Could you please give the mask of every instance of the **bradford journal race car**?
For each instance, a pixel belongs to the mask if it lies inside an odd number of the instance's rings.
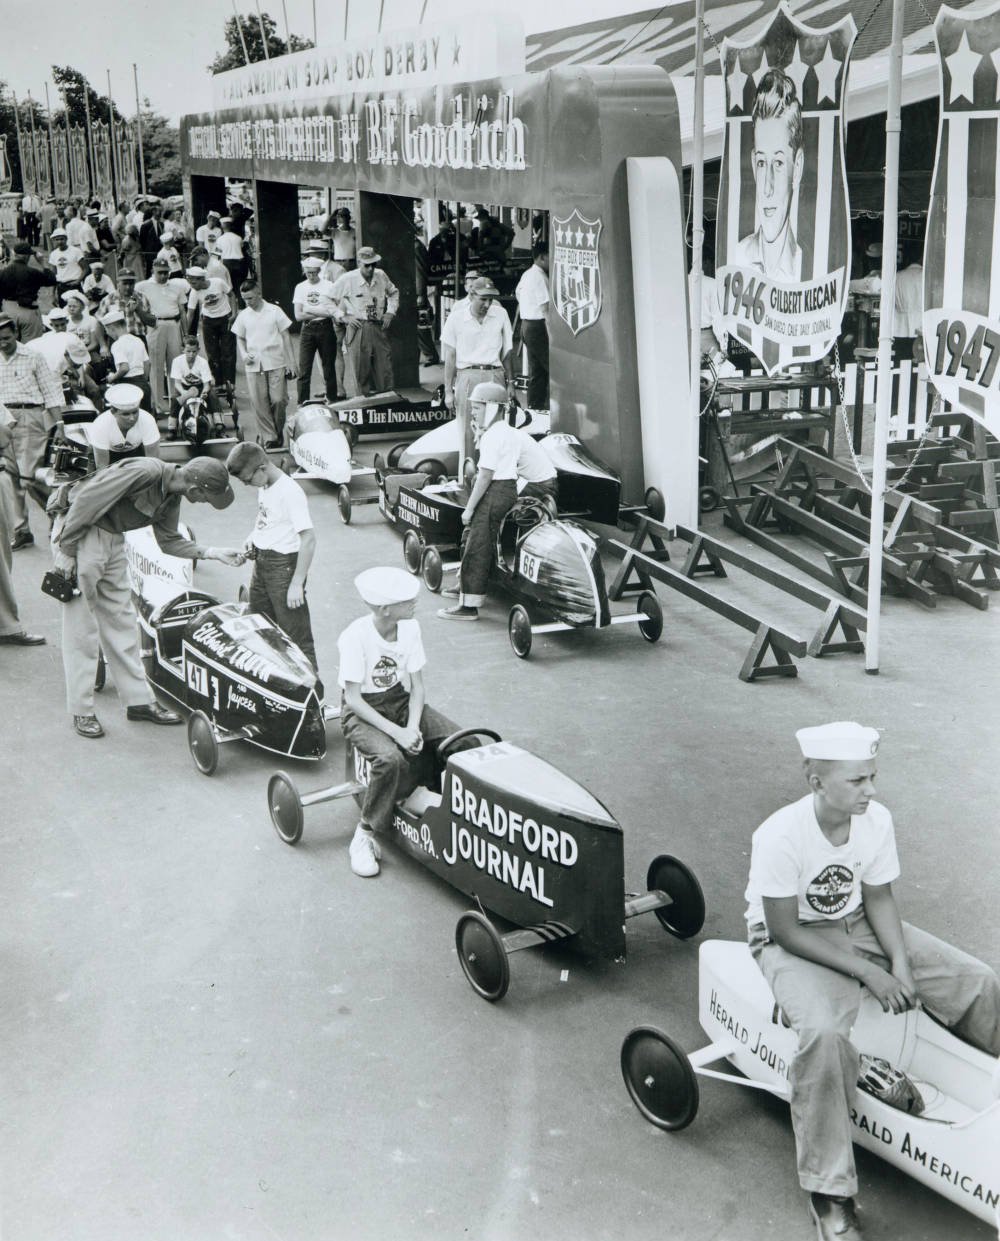
[[[862,1055],[862,1071],[852,1119],[855,1141],[972,1214],[995,1225],[1000,1207],[1000,1076],[996,1059],[962,1042],[920,1008],[896,1015],[884,1013],[874,997],[865,992],[851,1038]],[[688,1056],[675,1041],[655,1027],[639,1027],[626,1035],[620,1055],[626,1087],[643,1117],[661,1129],[680,1130],[692,1122],[700,1105],[697,1075],[760,1089],[787,1100],[789,1067],[797,1050],[797,1036],[786,1024],[767,983],[744,943],[706,940],[699,953],[699,1021],[711,1042]],[[746,1076],[739,1077],[707,1067],[725,1059]]]
[[[353,503],[376,503],[379,496],[374,491],[359,501],[353,499],[350,487],[352,481],[360,479],[374,480],[375,468],[353,465],[352,442],[348,426],[338,419],[336,407],[323,402],[308,402],[300,406],[285,422],[289,433],[290,456],[298,468],[291,476],[297,480],[318,480],[337,487],[338,506],[342,520],[350,523]]]
[[[581,785],[541,758],[483,728],[458,731],[439,745],[437,767],[443,774],[432,788],[422,786],[395,810],[393,839],[401,850],[478,904],[478,909],[463,914],[456,926],[456,944],[462,969],[474,990],[484,999],[496,1002],[506,994],[510,979],[508,953],[565,939],[590,959],[621,960],[626,951],[625,920],[652,911],[666,930],[682,940],[696,935],[704,923],[705,905],[699,882],[687,866],[669,854],[656,857],[648,868],[645,894],[625,897],[623,830],[605,806]],[[305,807],[361,793],[368,779],[368,759],[349,748],[345,783],[302,795],[285,772],[277,772],[268,783],[268,804],[273,825],[283,842],[296,845],[302,837]],[[501,935],[484,910],[519,928]],[[458,743],[472,736],[485,742],[476,748],[456,750]]]
[[[555,517],[551,502],[521,497],[505,517],[497,538],[490,577],[491,587],[503,589],[517,599],[508,615],[508,633],[513,652],[522,659],[530,654],[534,634],[636,623],[643,638],[656,643],[663,631],[662,608],[652,590],[638,596],[635,612],[611,614],[598,539],[575,521]],[[403,557],[409,572],[420,574],[430,591],[440,591],[445,570],[458,568],[462,527],[461,516],[470,492],[460,483],[427,483],[427,475],[380,475],[380,506],[387,519],[404,532]]]
[[[329,403],[329,408],[336,413],[343,425],[348,428],[353,443],[359,436],[422,432],[453,420],[455,414],[445,406],[443,387],[439,386],[434,394],[422,388],[389,391]]]
[[[218,766],[220,744],[241,739],[273,753],[298,759],[319,760],[326,752],[326,722],[340,715],[336,709],[324,708],[319,699],[316,676],[307,658],[279,627],[264,616],[249,612],[245,603],[222,603],[208,593],[145,574],[137,604],[141,656],[149,684],[189,711],[187,738],[193,761],[203,775],[212,775]]]

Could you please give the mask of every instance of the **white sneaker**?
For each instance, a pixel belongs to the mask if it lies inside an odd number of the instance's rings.
[[[349,849],[352,872],[361,877],[373,877],[379,874],[379,861],[381,854],[379,846],[373,834],[365,830],[359,825],[356,829]]]

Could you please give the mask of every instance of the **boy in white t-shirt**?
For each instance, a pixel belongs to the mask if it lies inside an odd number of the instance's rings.
[[[337,639],[340,658],[339,681],[343,694],[341,725],[346,738],[369,762],[369,780],[363,796],[361,818],[349,848],[352,871],[363,878],[379,874],[380,849],[374,832],[391,830],[395,802],[437,777],[434,761],[438,744],[457,729],[453,723],[425,704],[423,674],[426,658],[418,622],[413,617],[419,580],[401,569],[376,567],[355,577],[355,587],[372,612],[352,622]]]
[[[1000,1054],[1000,982],[986,964],[901,921],[891,886],[900,873],[891,814],[873,799],[879,733],[851,722],[840,722],[797,731],[810,793],[775,813],[753,835],[746,913],[750,948],[799,1041],[789,1076],[800,1185],[810,1194],[810,1208],[820,1241],[857,1241],[862,1235],[854,1209],[857,1180],[853,1156],[851,1117],[859,1071],[859,1054],[849,1039],[865,986],[888,1012],[902,1012],[920,1002],[961,1038],[994,1055]]]
[[[217,437],[225,434],[219,402],[213,387],[213,376],[207,359],[199,354],[199,343],[197,335],[186,335],[183,344],[183,352],[173,359],[170,370],[171,400],[168,419],[168,438],[173,439],[177,438],[179,417],[183,402],[196,393],[204,395],[206,405],[213,418],[213,432]]]
[[[118,460],[136,456],[158,457],[160,434],[155,419],[141,407],[143,396],[142,390],[132,384],[116,384],[107,389],[105,396],[108,409],[87,426],[87,439],[93,451],[97,469],[102,469]]]
[[[287,634],[317,670],[317,660],[306,593],[306,579],[315,551],[316,541],[306,496],[301,486],[281,471],[259,446],[251,443],[239,443],[229,454],[226,464],[230,474],[246,485],[258,488],[258,512],[254,528],[245,544],[246,554],[255,561],[249,594],[250,610],[267,616]],[[317,695],[323,697],[322,683],[317,681]]]
[[[108,373],[108,382],[112,384],[121,383],[133,384],[142,390],[145,404],[151,404],[151,393],[148,380],[149,370],[149,356],[144,342],[137,336],[127,331],[124,313],[119,308],[114,308],[99,319],[112,343],[110,349],[113,369]]]

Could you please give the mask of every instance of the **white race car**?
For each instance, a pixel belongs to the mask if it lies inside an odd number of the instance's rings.
[[[375,469],[353,465],[350,439],[335,410],[331,410],[324,402],[302,404],[286,421],[290,439],[290,454],[298,469],[291,477],[300,480],[317,480],[329,483],[338,488],[338,506],[344,523],[351,521],[352,497],[349,484],[354,480],[363,478],[374,479]],[[377,493],[359,502],[377,502]]]

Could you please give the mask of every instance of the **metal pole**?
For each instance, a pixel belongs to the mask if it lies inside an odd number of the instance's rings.
[[[692,182],[692,244],[689,312],[690,316],[689,416],[696,427],[700,416],[701,318],[704,231],[704,0],[696,0],[695,17],[695,70],[693,135],[694,143],[691,172]],[[695,475],[692,496],[698,497],[697,476],[697,453],[688,465]],[[696,499],[694,509],[696,521],[699,510]]]
[[[26,192],[24,181],[23,137],[21,130],[19,112],[19,105],[17,101],[16,93],[12,90],[12,95],[14,106],[14,113],[15,125],[18,143],[19,167],[20,165],[22,188],[22,194]]]
[[[50,155],[51,190],[54,194],[55,188],[55,160],[54,143],[52,133],[53,126],[51,109],[49,99],[48,84],[46,80],[45,85],[46,110],[48,115],[48,131]]]
[[[893,0],[892,39],[890,50],[888,104],[886,120],[886,148],[879,342],[878,349],[876,416],[874,438],[868,577],[866,660],[866,674],[875,675],[879,672],[880,613],[884,531],[884,495],[886,487],[888,429],[892,397],[892,353],[895,300],[899,157],[901,118],[902,45],[904,0]]]
[[[233,12],[237,30],[245,59],[245,62],[248,66],[251,62],[243,32],[242,25],[236,5],[236,0],[232,0]]]
[[[93,155],[93,139],[91,115],[89,105],[89,85],[84,88],[83,97],[84,101],[87,147],[87,158],[89,173],[90,192],[92,196],[97,193],[96,178],[96,167]]]
[[[265,32],[259,0],[256,0],[256,6],[265,60],[269,61],[270,58],[266,32]]]
[[[418,24],[422,25],[424,20],[428,5],[428,0],[423,0],[420,17]]]
[[[383,22],[385,0],[380,0],[380,7],[377,33],[381,35],[381,31]]]
[[[346,43],[348,36],[349,1],[350,0],[345,0],[344,21],[344,39]],[[315,21],[316,7],[315,0],[313,0],[314,36],[315,39],[315,30],[316,26]]]
[[[112,186],[112,197],[114,201],[114,206],[117,207],[119,193],[124,198],[124,189],[120,179],[117,188],[117,195],[115,186],[113,153],[114,147],[114,130],[115,122],[110,73],[109,69],[106,70],[108,89],[109,137],[112,147],[112,164],[111,168]],[[94,169],[96,190],[97,169],[96,164],[96,144],[95,147],[95,162]]]
[[[144,161],[143,136],[140,100],[137,71],[137,66],[133,63],[137,113],[136,111],[138,145],[142,194],[146,196],[147,190],[146,172]]]
[[[290,33],[285,0],[282,0],[282,7],[283,19],[286,32],[286,52],[291,53],[291,47]]]

